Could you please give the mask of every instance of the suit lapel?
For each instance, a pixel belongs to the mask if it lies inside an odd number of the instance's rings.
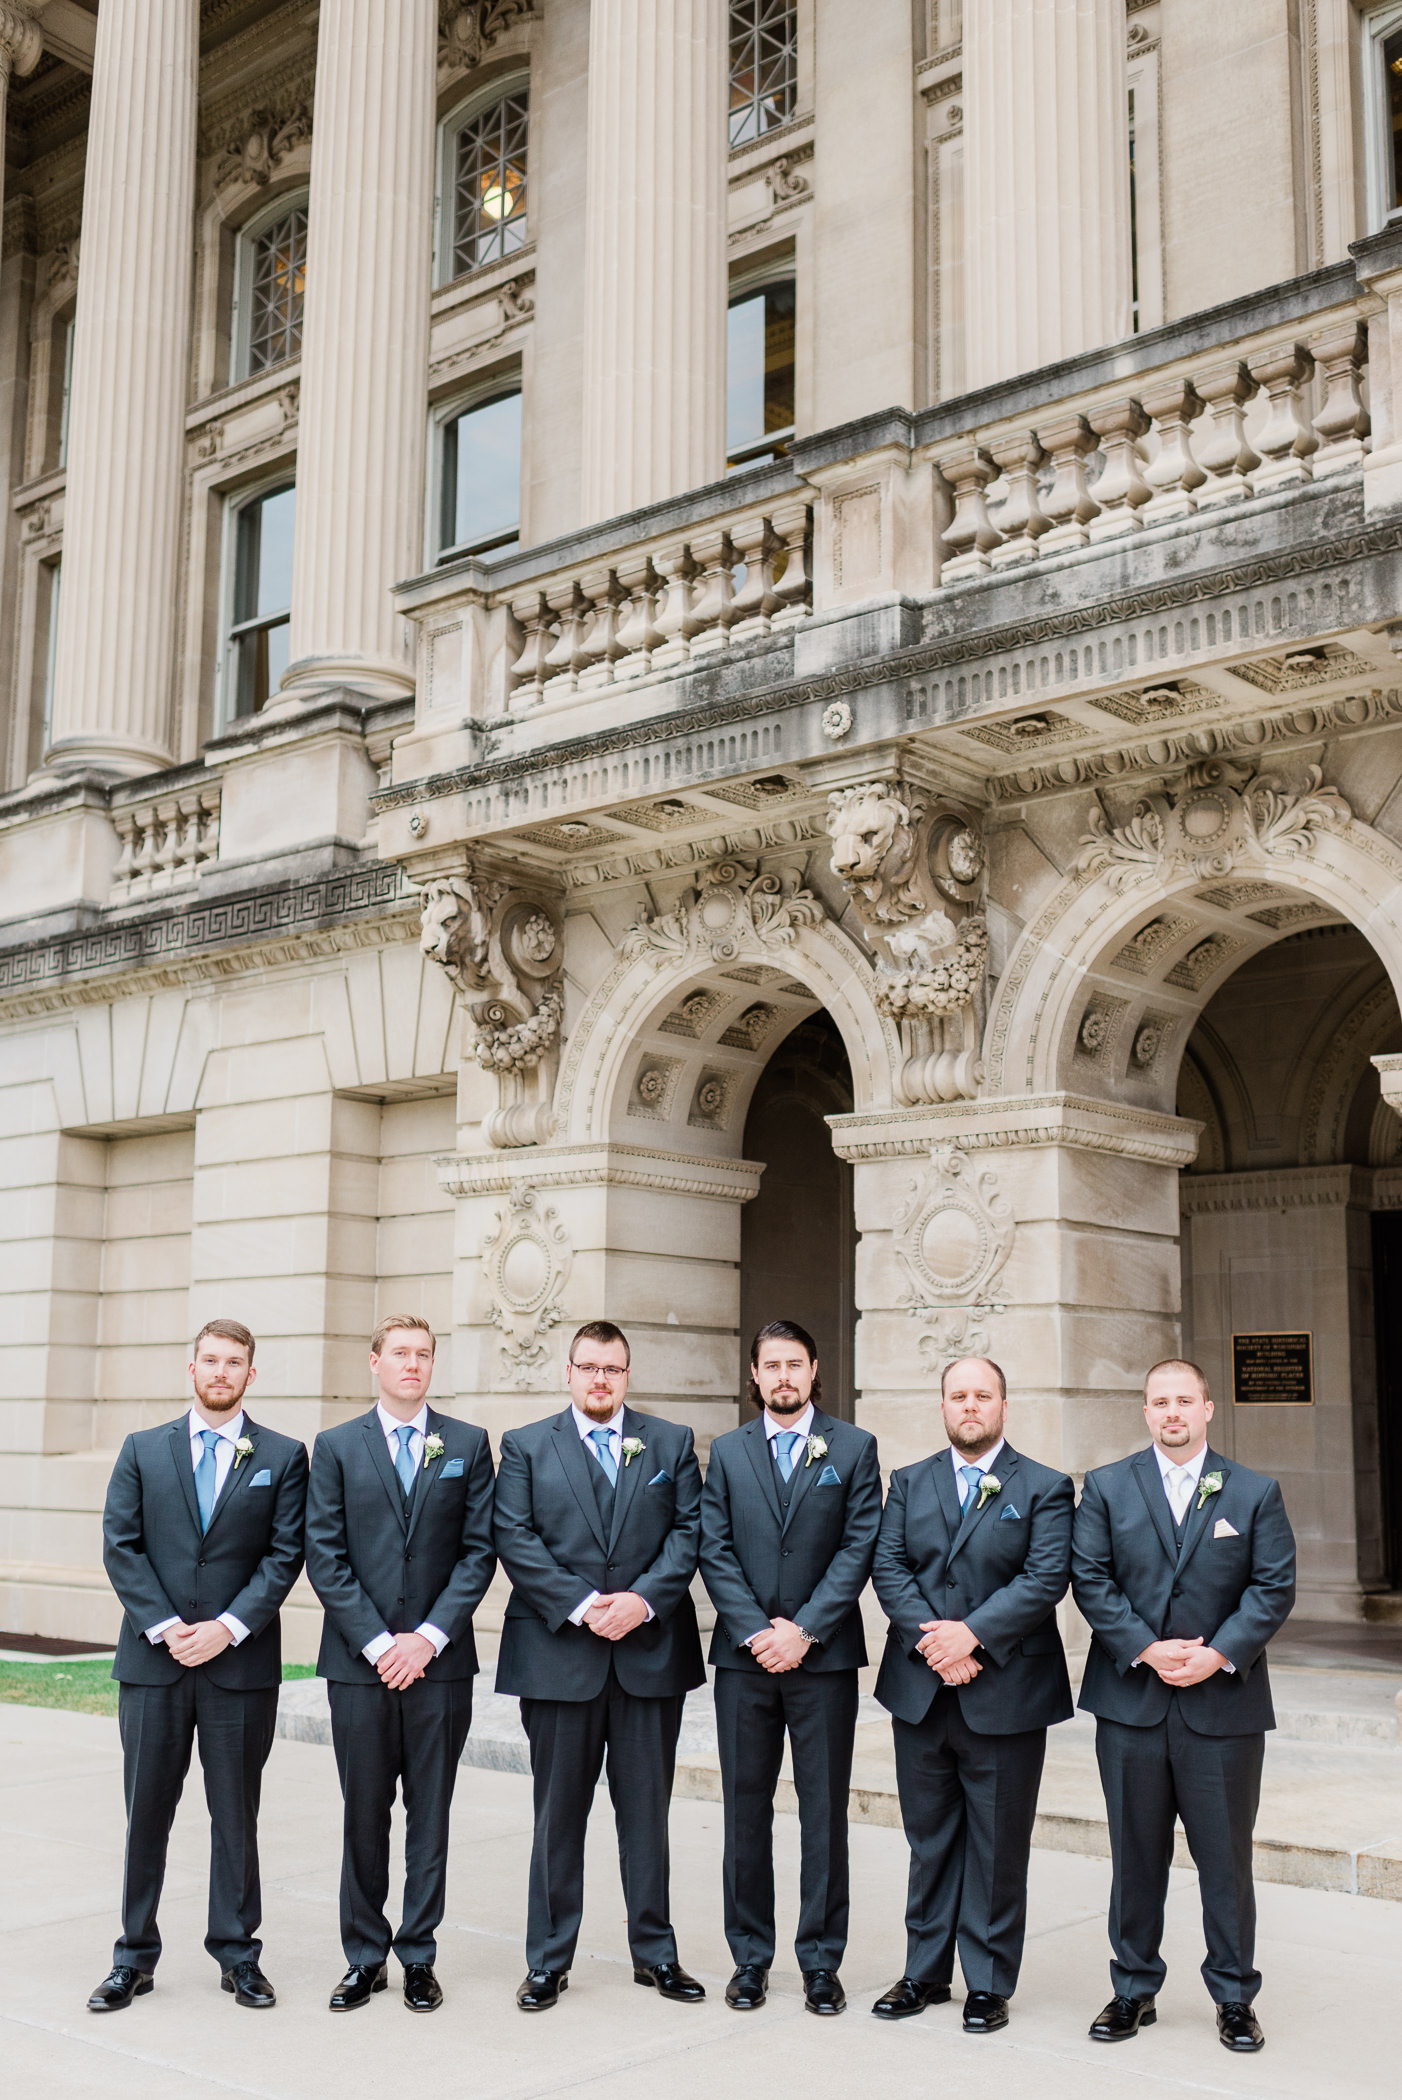
[[[607,1540],[587,1468],[597,1462],[586,1453],[577,1431],[572,1411],[566,1410],[554,1423],[556,1450],[572,1491],[602,1551],[607,1551]]]
[[[407,1514],[405,1498],[390,1457],[382,1425],[377,1410],[373,1408],[363,1420],[362,1427],[372,1466],[379,1476],[398,1522],[407,1528]]]
[[[207,1536],[213,1530],[231,1499],[255,1469],[259,1429],[245,1413],[241,1435],[247,1437],[254,1447],[253,1453],[241,1462],[236,1451],[225,1478],[224,1484],[213,1506]]]
[[[952,1544],[959,1534],[962,1521],[962,1513],[951,1451],[947,1448],[931,1456],[930,1462],[937,1501],[944,1516]]]
[[[189,1419],[187,1414],[170,1426],[170,1453],[184,1498],[197,1534],[202,1534],[197,1496],[195,1491]]]
[[[443,1462],[443,1456],[429,1460],[426,1453],[416,1476],[415,1489],[407,1508],[407,1536],[412,1538],[425,1501]],[[427,1425],[425,1443],[428,1437],[441,1432],[441,1420],[429,1409],[426,1419]]]
[[[1211,1450],[1210,1445],[1205,1453],[1197,1491],[1186,1518],[1182,1543],[1177,1555],[1177,1568],[1180,1573],[1196,1549],[1208,1526],[1213,1508],[1218,1499],[1215,1494],[1204,1499],[1200,1495],[1201,1481],[1210,1473],[1216,1471],[1222,1473],[1224,1489],[1230,1470],[1227,1461]]]
[[[1171,1563],[1178,1564],[1179,1546],[1161,1474],[1152,1445],[1131,1460],[1131,1469],[1163,1547]]]
[[[950,1564],[962,1550],[979,1525],[987,1519],[989,1511],[1002,1502],[1002,1494],[1015,1474],[1019,1463],[1018,1454],[1006,1441],[992,1470],[1001,1484],[1000,1494],[987,1496],[966,1519],[960,1510],[960,1524],[949,1554]],[[953,1483],[954,1468],[952,1460],[947,1468]],[[955,1504],[958,1508],[957,1482],[955,1488]]]
[[[783,1517],[781,1533],[786,1531],[817,1470],[819,1475],[826,1460],[809,1460],[806,1440],[796,1453],[789,1506]],[[813,1412],[809,1434],[820,1436],[827,1442],[834,1425],[833,1420],[816,1408]]]
[[[769,1450],[763,1413],[744,1426],[742,1434],[745,1449],[776,1522],[782,1525],[782,1516],[774,1471],[774,1463]]]
[[[609,1534],[607,1550],[613,1550],[630,1507],[638,1492],[647,1458],[646,1441],[642,1436],[644,1424],[625,1407],[621,1424],[621,1440],[635,1436],[644,1442],[644,1451],[629,1463],[624,1461],[620,1452],[620,1472],[614,1496],[612,1520]]]

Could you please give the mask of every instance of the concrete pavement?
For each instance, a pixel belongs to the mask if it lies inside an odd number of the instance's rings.
[[[267,2100],[374,2100],[395,2089],[511,2100],[566,2093],[652,2100],[664,2080],[668,2100],[750,2100],[799,2093],[809,2100],[957,2088],[961,2100],[1075,2100],[1196,2093],[1326,2100],[1394,2093],[1402,2041],[1402,1905],[1307,1888],[1261,1887],[1264,2054],[1239,2060],[1220,2048],[1197,1969],[1202,1953],[1194,1876],[1175,1871],[1166,1946],[1171,1968],[1157,2027],[1118,2049],[1092,2046],[1084,2029],[1106,1996],[1105,1861],[1043,1850],[1033,1854],[1029,1951],[1010,2029],[987,2040],[962,2035],[956,2004],[891,2028],[869,2018],[869,2002],[902,1970],[905,1846],[897,1829],[854,1827],[852,1942],[843,1974],[852,2006],[841,2020],[820,2022],[803,2012],[791,1952],[781,1951],[770,2004],[756,2016],[734,2016],[719,2000],[729,1966],[720,1927],[719,1810],[703,1800],[673,1804],[674,1908],[683,1959],[713,1992],[702,2008],[668,2006],[632,1984],[606,1800],[595,1810],[585,1933],[570,1989],[557,2010],[531,2019],[517,2013],[530,1821],[529,1781],[511,1773],[465,1767],[460,1776],[439,1972],[448,2000],[439,2014],[413,2019],[394,1988],[358,2014],[332,2017],[324,2001],[341,1968],[336,1926],[340,1802],[329,1748],[279,1740],[267,1774],[263,1828],[266,1966],[280,1993],[279,2008],[262,2016],[236,2009],[202,1948],[207,1827],[197,1775],[177,1820],[162,1921],[167,1947],[155,1993],[117,2016],[88,2016],[82,2002],[109,1964],[120,1887],[122,1818],[116,1724],[90,1716],[0,1707],[0,1945],[0,2061],[7,2100],[199,2100],[199,2095],[248,2094]],[[798,1826],[793,1816],[776,1822],[781,1946],[794,1927]]]

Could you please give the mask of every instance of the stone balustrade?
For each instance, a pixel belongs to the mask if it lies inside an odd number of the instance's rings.
[[[218,858],[221,790],[218,780],[204,780],[166,792],[115,805],[111,817],[121,843],[121,853],[113,875],[110,902],[129,903],[179,887],[194,880],[199,868]]]

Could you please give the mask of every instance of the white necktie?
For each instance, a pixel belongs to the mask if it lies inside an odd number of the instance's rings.
[[[1176,1523],[1180,1524],[1184,1521],[1191,1498],[1194,1484],[1191,1475],[1186,1469],[1174,1468],[1169,1475],[1169,1486],[1170,1498]]]

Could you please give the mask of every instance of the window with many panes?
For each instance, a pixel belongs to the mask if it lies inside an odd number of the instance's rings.
[[[276,692],[288,662],[295,490],[291,484],[264,491],[241,505],[229,515],[232,538],[232,586],[227,641],[226,708],[230,716],[241,717],[258,712]]]
[[[730,77],[729,142],[732,148],[749,142],[788,122],[795,112],[797,91],[797,7],[789,0],[733,0],[730,9]]]
[[[234,379],[246,377],[300,355],[305,298],[308,227],[308,198],[304,195],[280,205],[254,223],[240,239],[234,334]]]
[[[521,394],[517,387],[448,411],[439,421],[439,497],[437,527],[437,560],[442,561],[473,552],[504,551],[516,545],[519,537],[521,469]]]
[[[528,85],[522,80],[489,103],[450,120],[444,131],[442,179],[444,202],[441,277],[446,281],[517,252],[527,240]]]
[[[726,397],[728,462],[732,467],[780,455],[793,435],[795,412],[795,285],[791,278],[741,290],[732,296],[728,311]]]

